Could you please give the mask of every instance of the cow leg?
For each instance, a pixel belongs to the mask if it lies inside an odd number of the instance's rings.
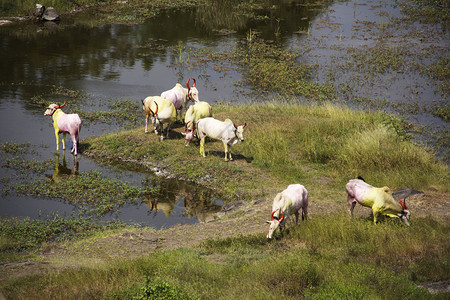
[[[55,129],[56,145],[56,151],[60,150],[59,149],[59,135],[58,137],[59,133],[59,129]]]
[[[170,124],[167,125],[166,134],[166,138],[169,138]]]
[[[350,195],[351,194],[347,194],[348,208],[348,210],[351,216],[353,216],[353,212],[355,205],[356,207],[356,202],[355,198]]]
[[[224,143],[224,148],[225,156],[224,160],[227,161],[228,161],[228,156],[227,154],[229,150],[228,149],[228,144],[224,142],[223,145]]]
[[[373,219],[375,225],[378,221],[378,217],[379,217],[381,213],[378,208],[373,207],[372,209],[373,213]]]
[[[297,225],[298,223],[299,215],[299,211],[296,211],[295,214],[295,219]]]
[[[202,139],[201,137],[200,144],[200,154],[204,157],[206,157],[204,149],[205,139],[207,137],[203,137]]]
[[[63,143],[63,150],[65,150],[65,142],[66,134],[67,133],[63,132],[62,145]]]
[[[149,115],[146,115],[146,120],[145,129],[145,133],[148,133],[148,127]]]
[[[71,153],[74,153],[74,155],[77,155],[77,139],[76,134],[72,135],[71,134],[73,145],[73,146],[71,150]]]

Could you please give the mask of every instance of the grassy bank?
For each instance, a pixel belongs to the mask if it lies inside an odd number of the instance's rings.
[[[106,267],[71,269],[55,274],[32,276],[1,282],[1,288],[7,298],[20,298],[32,295],[37,299],[63,298],[68,299],[225,299],[235,298],[252,299],[273,299],[282,297],[296,299],[445,299],[449,294],[432,294],[420,285],[432,282],[449,280],[448,270],[449,246],[448,237],[449,227],[436,221],[431,217],[416,219],[410,229],[392,221],[374,226],[365,220],[350,220],[347,216],[337,214],[313,219],[296,227],[291,227],[287,235],[280,239],[268,243],[263,234],[205,241],[197,247],[154,253],[144,257],[110,262]]]
[[[131,161],[145,165],[156,165],[183,179],[196,181],[219,191],[225,199],[233,200],[237,197],[248,199],[264,196],[264,190],[294,182],[301,182],[313,191],[325,182],[330,190],[341,190],[348,179],[361,175],[369,182],[377,186],[387,185],[394,189],[399,188],[414,188],[419,189],[434,188],[448,192],[448,168],[436,158],[430,150],[416,145],[411,141],[402,121],[392,116],[376,112],[366,113],[328,104],[320,106],[300,105],[292,101],[274,101],[266,104],[226,105],[215,105],[213,109],[215,118],[222,119],[229,118],[237,124],[247,123],[244,142],[233,146],[235,162],[223,162],[223,146],[221,142],[209,140],[206,144],[207,159],[200,157],[198,141],[188,147],[184,146],[181,125],[176,126],[171,132],[169,139],[161,143],[155,134],[145,134],[143,128],[108,134],[103,136],[88,138],[80,143],[84,155],[121,161]],[[201,180],[207,176],[210,180]]]

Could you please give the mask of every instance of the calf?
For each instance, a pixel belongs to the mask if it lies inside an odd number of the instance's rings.
[[[295,213],[296,224],[298,224],[299,212],[302,208],[302,220],[307,220],[308,198],[308,192],[304,186],[300,184],[290,184],[285,190],[280,193],[278,193],[274,199],[272,207],[271,220],[266,222],[266,223],[270,224],[267,236],[270,240],[278,227],[281,230],[285,223],[287,218],[291,215]]]
[[[211,117],[206,117],[208,118],[203,118],[197,121],[197,133],[200,140],[200,154],[204,157],[206,157],[204,149],[205,138],[209,137],[213,139],[221,140],[223,143],[225,151],[225,161],[232,160],[231,150],[231,146],[235,144],[239,141],[243,142],[244,138],[243,134],[246,123],[240,126],[236,126],[229,118],[224,121],[217,120]]]
[[[65,141],[66,133],[70,134],[73,144],[71,151],[76,157],[79,137],[82,122],[78,114],[65,114],[61,109],[61,107],[65,106],[66,102],[62,105],[52,104],[48,106],[44,114],[48,116],[52,116],[56,139],[56,151],[60,150],[59,149],[59,140],[58,135],[63,132],[62,144],[63,142],[63,150],[65,150]]]
[[[348,205],[348,210],[351,216],[353,215],[353,210],[357,202],[363,206],[368,207],[372,209],[374,223],[376,224],[379,216],[383,215],[391,217],[398,217],[405,224],[409,226],[410,224],[410,213],[405,204],[405,200],[402,202],[399,198],[398,202],[394,199],[390,190],[388,187],[377,188],[370,185],[361,179],[351,179],[346,185],[346,189]]]

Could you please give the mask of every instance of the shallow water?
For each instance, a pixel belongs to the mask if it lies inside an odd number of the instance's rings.
[[[380,43],[379,37],[388,30],[384,25],[402,14],[395,1],[364,1],[354,2],[337,2],[329,5],[325,12],[323,5],[305,7],[301,1],[274,1],[274,9],[257,11],[259,15],[267,18],[249,19],[233,11],[233,1],[219,1],[214,8],[201,7],[197,9],[166,11],[140,25],[95,25],[95,15],[83,14],[63,19],[60,24],[28,22],[0,27],[0,129],[0,142],[30,143],[36,151],[29,156],[40,161],[54,158],[55,141],[51,119],[43,115],[45,108],[34,104],[31,99],[38,96],[52,102],[62,103],[67,97],[54,95],[52,86],[81,91],[85,94],[77,105],[84,110],[105,109],[106,104],[121,99],[130,99],[137,102],[148,95],[158,95],[179,82],[184,84],[189,77],[196,78],[201,100],[213,104],[217,101],[234,102],[247,101],[251,87],[239,84],[243,78],[240,68],[216,69],[211,64],[200,68],[189,65],[190,58],[182,47],[202,47],[220,49],[245,38],[251,29],[264,39],[297,49],[300,53],[299,60],[318,64],[316,76],[319,82],[333,81],[337,86],[354,79],[355,73],[342,68],[340,64],[348,56],[347,47],[359,48]],[[122,169],[103,165],[79,154],[78,171],[98,170],[110,177],[129,182],[137,186],[160,184],[160,199],[142,199],[141,204],[124,206],[108,218],[117,218],[130,223],[138,222],[158,228],[180,223],[192,223],[208,220],[220,209],[221,201],[209,192],[183,182],[163,180],[147,171]],[[387,99],[389,103],[412,102],[427,106],[447,100],[435,92],[439,82],[431,81],[427,77],[412,70],[406,70],[402,73],[390,72],[374,77],[372,81],[356,80],[355,92],[363,96]],[[47,213],[69,214],[77,208],[59,199],[42,199],[12,194],[3,195],[0,202],[0,216],[27,216],[35,218]],[[386,110],[405,116],[411,122],[448,132],[448,125],[424,110],[412,113],[389,105]],[[427,41],[439,48],[449,44],[448,34],[438,27],[417,25],[417,28],[437,33],[437,38],[418,43],[414,36],[406,45],[425,47]],[[107,122],[84,123],[80,139],[119,130],[120,126]],[[2,166],[0,178],[9,178],[15,172]],[[364,31],[361,22],[373,22],[372,31]],[[74,160],[67,149],[66,164],[72,167]],[[395,37],[383,41],[395,45]],[[65,111],[70,113],[71,105],[69,98]],[[137,126],[144,126],[144,120],[142,115]],[[408,38],[399,30],[397,38]],[[54,171],[54,166],[45,173],[50,176]],[[71,148],[71,140],[67,137],[67,147]],[[433,138],[417,136],[425,141]],[[330,68],[336,76],[331,78]],[[5,190],[4,179],[0,183]],[[178,46],[181,52],[174,51]]]

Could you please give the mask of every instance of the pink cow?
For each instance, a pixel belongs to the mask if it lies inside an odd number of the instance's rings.
[[[78,114],[65,114],[61,109],[66,103],[65,101],[63,105],[52,104],[48,106],[44,114],[48,116],[52,116],[56,139],[56,150],[59,151],[59,139],[58,137],[59,133],[63,133],[62,144],[63,142],[63,150],[65,150],[65,141],[66,133],[69,133],[72,139],[73,145],[71,151],[76,157],[80,130],[81,130],[81,120]]]
[[[196,81],[197,80],[193,79],[194,83],[192,87],[189,86],[190,77],[186,83],[187,88],[182,87],[182,85],[178,83],[172,89],[165,91],[161,93],[161,97],[167,99],[171,101],[175,107],[177,114],[181,116],[183,108],[185,109],[189,100],[191,100],[195,103],[199,103],[198,92],[196,85]]]
[[[346,189],[348,204],[348,208],[350,215],[353,215],[353,210],[357,202],[363,206],[372,208],[374,223],[376,224],[380,215],[385,215],[391,217],[399,217],[403,223],[409,226],[410,213],[405,204],[405,200],[401,201],[400,199],[397,201],[393,198],[392,193],[388,187],[377,188],[368,184],[360,177],[362,179],[351,179],[346,185]]]

